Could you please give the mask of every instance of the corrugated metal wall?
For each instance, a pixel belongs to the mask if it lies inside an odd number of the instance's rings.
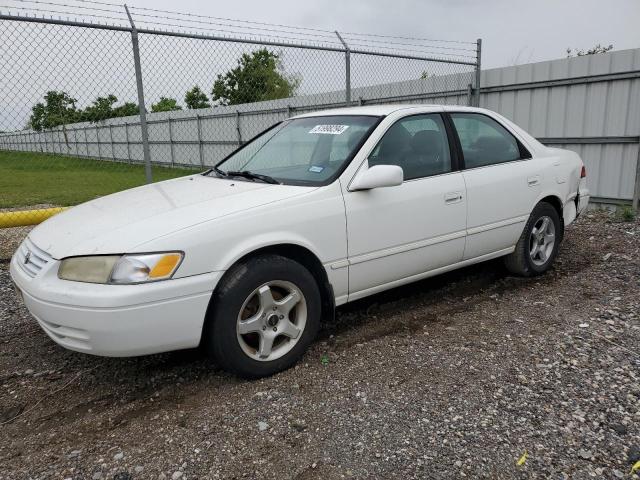
[[[604,54],[584,56],[484,71],[481,84],[484,92],[481,96],[481,106],[500,112],[547,144],[577,151],[584,160],[588,170],[588,178],[592,193],[603,200],[614,199],[630,200],[633,195],[639,151],[640,119],[640,48]]]
[[[579,153],[586,163],[591,192],[595,199],[604,202],[628,201],[633,198],[638,167],[640,124],[640,49],[627,50],[482,71],[480,106],[496,111],[509,118],[548,145],[572,149]],[[272,101],[217,108],[148,114],[152,161],[159,163],[212,165],[237,146],[274,123],[295,114],[340,105],[344,92],[331,92]],[[142,161],[142,148],[138,117],[124,117],[93,124],[66,125],[66,133],[60,129],[44,133],[26,131],[0,135],[0,149],[39,151],[123,161]],[[467,74],[457,74],[446,77],[436,77],[356,88],[352,92],[352,99],[363,104],[382,103],[438,103],[467,105],[471,99]],[[437,88],[444,84],[450,86],[447,92]]]

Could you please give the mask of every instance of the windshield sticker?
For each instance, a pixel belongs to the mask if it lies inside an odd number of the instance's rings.
[[[322,134],[339,135],[343,133],[349,126],[347,125],[317,125],[311,129],[308,133],[313,134]]]
[[[316,166],[314,165],[309,168],[309,171],[315,173],[319,173],[323,171],[324,169],[324,167],[320,166]]]

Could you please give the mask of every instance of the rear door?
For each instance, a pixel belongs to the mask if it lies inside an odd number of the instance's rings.
[[[531,209],[540,193],[542,180],[542,170],[539,163],[532,159],[530,153],[511,131],[491,116],[476,112],[451,112],[449,115],[458,137],[464,165],[463,175],[467,193],[467,237],[464,255],[465,260],[505,250],[515,245],[529,216]]]

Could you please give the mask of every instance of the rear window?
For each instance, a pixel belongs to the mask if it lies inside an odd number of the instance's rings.
[[[486,115],[473,113],[452,113],[451,117],[460,140],[466,168],[474,168],[522,159],[519,143],[516,138],[505,128],[493,119]]]

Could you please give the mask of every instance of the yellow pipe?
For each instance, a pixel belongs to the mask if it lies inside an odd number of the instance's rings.
[[[54,215],[64,210],[69,207],[55,207],[57,208],[38,209],[32,210],[10,211],[0,212],[0,228],[7,228],[24,226],[35,225],[40,223]]]

